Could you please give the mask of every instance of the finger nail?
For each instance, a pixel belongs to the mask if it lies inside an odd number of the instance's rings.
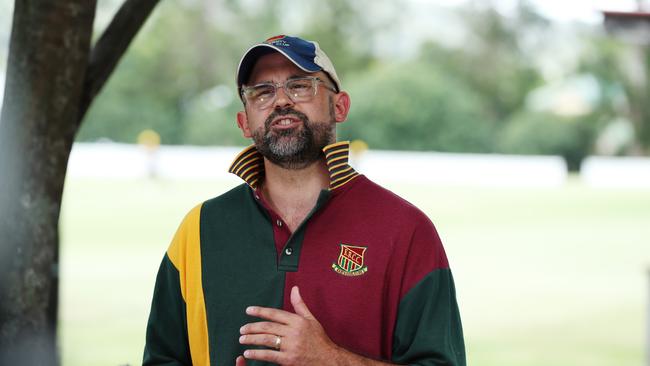
[[[245,351],[244,352],[244,357],[249,358],[250,358],[251,354],[251,351],[247,350]]]
[[[239,342],[242,343],[245,341],[246,337],[242,335],[241,337],[240,335]]]
[[[254,313],[255,309],[254,305],[246,308],[246,313],[249,314],[249,315]]]

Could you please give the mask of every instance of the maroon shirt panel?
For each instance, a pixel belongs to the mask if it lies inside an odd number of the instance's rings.
[[[292,234],[288,227],[283,220],[275,211],[271,209],[262,192],[259,188],[255,190],[255,197],[262,205],[267,211],[271,219],[273,229],[275,246],[276,246],[277,258],[280,258],[285,245],[289,239]]]
[[[344,186],[334,190],[328,203],[309,220],[302,246],[298,271],[286,273],[284,300],[284,310],[294,311],[290,301],[290,291],[293,285],[299,286],[304,301],[335,343],[355,352],[377,359],[389,360],[391,356],[393,330],[400,300],[406,293],[430,272],[439,268],[448,268],[447,260],[439,238],[432,223],[420,210],[398,196],[368,180],[365,176],[359,176]],[[365,247],[364,263],[368,271],[358,276],[344,276],[331,269],[341,253],[341,244]]]

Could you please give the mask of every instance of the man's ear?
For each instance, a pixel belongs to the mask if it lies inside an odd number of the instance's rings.
[[[248,121],[247,116],[245,111],[239,111],[237,114],[237,123],[238,127],[242,130],[242,133],[245,138],[251,138],[252,134],[248,124]]]
[[[350,97],[345,91],[342,91],[335,95],[334,96],[334,116],[335,122],[339,123],[344,122],[347,118],[348,113],[350,109],[351,102]]]

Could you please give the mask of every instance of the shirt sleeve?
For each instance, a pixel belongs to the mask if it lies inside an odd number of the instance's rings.
[[[168,366],[192,365],[191,361],[188,342],[186,312],[186,306],[181,294],[179,272],[166,254],[163,259],[157,275],[151,309],[146,332],[146,340],[143,361],[143,366],[163,365]]]
[[[197,205],[189,212],[180,225],[162,261],[157,275],[150,314],[147,326],[145,347],[143,361],[143,366],[156,365],[176,366],[181,365],[201,365],[210,366],[207,336],[207,327],[201,280],[200,236],[200,219],[201,205]]]
[[[417,226],[412,236],[403,272],[402,293],[399,303],[393,337],[392,362],[403,365],[438,366],[466,366],[466,360],[462,326],[457,302],[453,277],[440,239],[432,223],[427,218]]]

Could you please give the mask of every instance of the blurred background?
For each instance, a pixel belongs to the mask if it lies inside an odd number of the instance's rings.
[[[353,164],[362,172],[416,204],[428,214],[441,232],[455,276],[466,336],[468,364],[481,366],[642,365],[645,356],[650,248],[650,90],[650,4],[642,1],[425,0],[391,1],[347,0],[314,1],[208,0],[166,0],[158,5],[85,118],[70,159],[62,213],[60,337],[63,365],[134,365],[140,363],[147,317],[157,266],[180,220],[191,207],[240,183],[224,171],[240,149],[248,143],[237,130],[234,115],[241,107],[233,80],[239,58],[250,45],[277,34],[294,34],[318,41],[333,61],[353,104],[349,119],[339,127],[338,139],[353,140]],[[4,84],[13,1],[0,0],[0,87]],[[118,0],[98,0],[96,35],[100,34],[122,2]]]

